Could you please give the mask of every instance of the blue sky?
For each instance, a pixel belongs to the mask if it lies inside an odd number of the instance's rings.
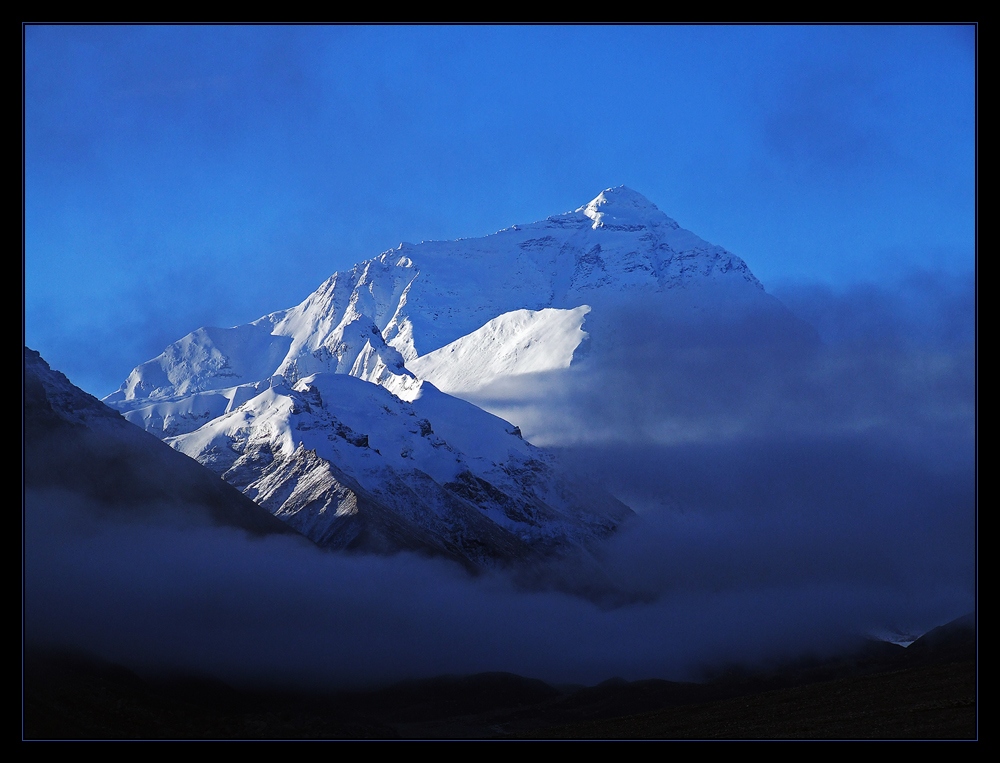
[[[86,390],[102,397],[117,387],[133,366],[158,354],[166,344],[203,325],[235,325],[299,302],[330,274],[405,241],[478,236],[581,206],[608,186],[625,184],[641,192],[684,226],[742,256],[769,289],[808,282],[836,290],[867,282],[888,286],[918,276],[967,277],[975,266],[975,29],[970,26],[450,26],[36,26],[24,28],[25,342]]]

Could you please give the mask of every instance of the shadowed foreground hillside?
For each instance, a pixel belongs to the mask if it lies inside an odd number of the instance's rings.
[[[30,652],[25,661],[24,738],[29,739],[359,739],[427,738],[702,739],[865,739],[974,739],[978,736],[975,623],[971,615],[930,632],[908,648],[873,642],[840,659],[797,663],[766,673],[731,673],[702,684],[612,679],[594,687],[557,687],[503,672],[412,681],[369,692],[311,693],[237,690],[210,679],[183,675],[146,680],[121,667],[84,657]]]

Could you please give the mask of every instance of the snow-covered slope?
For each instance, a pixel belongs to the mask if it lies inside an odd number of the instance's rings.
[[[499,378],[568,368],[589,336],[583,329],[584,320],[591,307],[584,305],[571,310],[548,308],[538,311],[522,309],[498,316],[479,329],[439,349],[410,361],[407,366],[418,378],[429,380],[442,391],[459,395],[475,391]]]

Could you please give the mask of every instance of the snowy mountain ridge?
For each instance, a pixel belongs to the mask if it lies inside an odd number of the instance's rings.
[[[712,301],[755,302],[770,299],[742,259],[684,229],[639,194],[623,186],[607,190],[579,209],[526,225],[516,225],[484,238],[405,244],[331,277],[298,306],[265,316],[252,323],[228,329],[200,329],[168,347],[162,355],[137,367],[117,392],[104,399],[126,413],[152,400],[209,391],[219,391],[279,375],[291,383],[318,372],[348,373],[386,386],[404,397],[415,382],[404,364],[469,334],[503,314],[519,310],[595,308],[628,299],[634,292],[713,291]]]

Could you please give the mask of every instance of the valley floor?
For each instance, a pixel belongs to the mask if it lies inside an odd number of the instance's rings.
[[[24,740],[67,739],[637,739],[938,739],[975,740],[978,736],[977,671],[974,659],[922,661],[912,666],[839,663],[764,675],[727,676],[704,684],[611,680],[594,687],[555,688],[537,680],[501,673],[411,681],[375,691],[319,695],[315,694],[241,691],[203,678],[145,681],[122,667],[83,658],[30,653],[25,659]]]

